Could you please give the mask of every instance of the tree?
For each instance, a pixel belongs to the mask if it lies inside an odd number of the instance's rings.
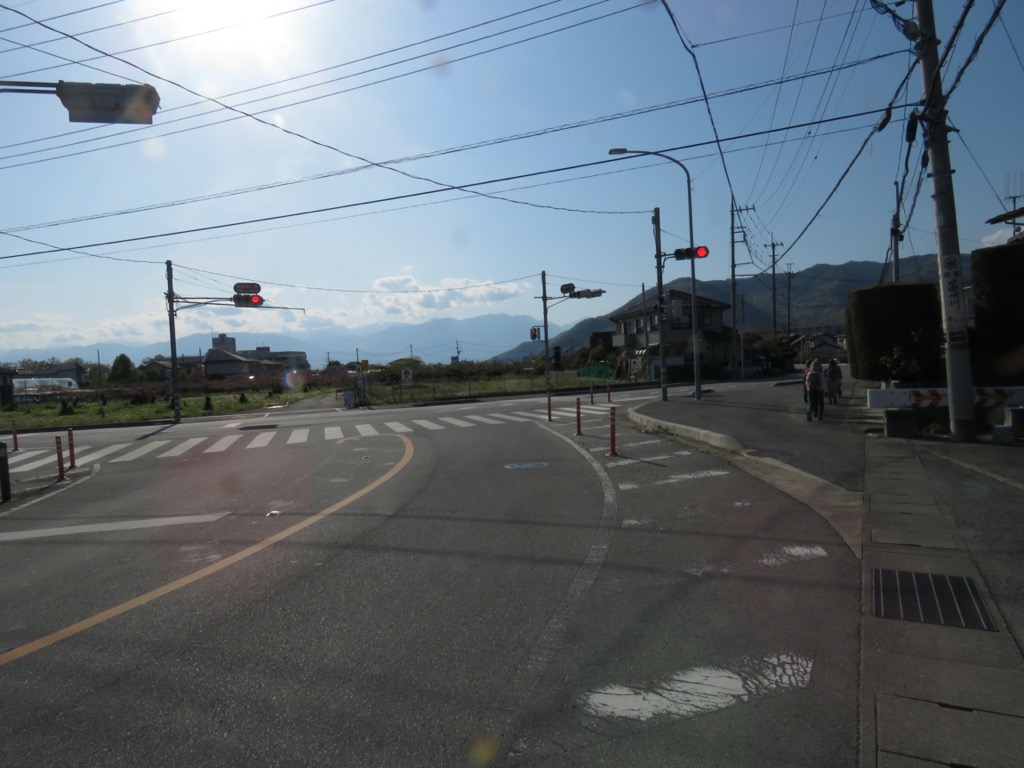
[[[137,380],[138,376],[134,365],[128,356],[122,353],[117,356],[113,361],[111,365],[108,381],[112,383],[121,382],[129,382]]]

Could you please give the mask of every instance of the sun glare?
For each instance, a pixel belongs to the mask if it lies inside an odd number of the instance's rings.
[[[281,3],[268,0],[179,0],[176,11],[167,17],[173,36],[180,39],[179,44],[196,63],[229,63],[236,68],[257,68],[262,72],[275,70],[296,51],[301,35],[296,34],[295,22],[300,14],[281,14],[283,9]]]

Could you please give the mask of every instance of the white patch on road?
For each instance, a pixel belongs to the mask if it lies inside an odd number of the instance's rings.
[[[786,546],[779,550],[764,555],[759,562],[766,567],[774,567],[794,562],[828,557],[826,550],[819,546]]]
[[[588,693],[583,704],[589,712],[600,717],[625,718],[644,721],[660,716],[686,718],[719,710],[736,704],[790,689],[805,688],[810,682],[813,660],[793,654],[767,656],[761,660],[744,660],[730,668],[703,666],[683,670],[647,689],[613,685]]]
[[[706,470],[698,472],[678,475],[670,475],[667,479],[655,482],[654,485],[663,485],[697,479],[701,479],[720,476],[730,474],[726,471],[722,470]]]

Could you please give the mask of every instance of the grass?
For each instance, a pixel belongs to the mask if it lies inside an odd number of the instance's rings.
[[[153,396],[152,401],[140,404],[125,400],[108,399],[107,404],[82,399],[77,406],[69,401],[63,408],[60,402],[18,403],[13,410],[0,410],[0,436],[16,427],[18,431],[173,420],[174,415],[169,396]],[[410,384],[371,383],[359,405],[384,405],[409,404],[516,394],[539,394],[545,391],[544,375],[467,378],[460,380],[421,377]],[[328,395],[334,397],[340,389],[320,387],[307,389],[286,389],[278,394],[264,389],[242,393],[224,393],[184,395],[180,398],[180,414],[183,419],[214,415],[258,411],[274,405],[286,405],[313,397]],[[552,372],[551,381],[553,391],[588,389],[592,380],[578,377],[575,371]],[[595,395],[604,392],[608,381],[593,381]],[[626,382],[610,382],[613,388]]]

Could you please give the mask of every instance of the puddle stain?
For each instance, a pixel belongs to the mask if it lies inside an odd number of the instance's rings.
[[[771,655],[761,660],[743,660],[732,669],[704,666],[681,671],[649,690],[613,685],[588,693],[584,705],[589,712],[600,717],[626,718],[644,721],[664,715],[680,718],[693,717],[784,690],[804,688],[809,684],[814,661],[794,654]]]

